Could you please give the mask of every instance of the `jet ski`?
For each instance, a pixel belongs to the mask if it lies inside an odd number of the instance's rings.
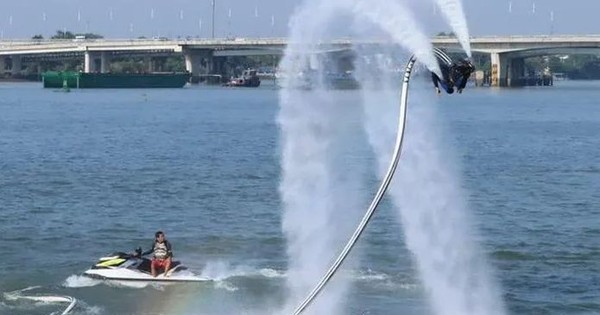
[[[141,256],[141,248],[138,248],[135,255],[122,252],[116,252],[101,258],[89,269],[84,272],[84,275],[91,278],[105,280],[132,281],[167,282],[197,282],[210,281],[210,279],[196,275],[178,261],[173,261],[170,269],[165,274],[164,270],[158,270],[158,275],[153,277],[150,270],[151,266],[151,260]]]

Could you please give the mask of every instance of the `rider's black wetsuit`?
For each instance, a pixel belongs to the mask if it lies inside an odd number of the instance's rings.
[[[452,74],[454,83],[459,93],[462,93],[462,91],[465,87],[467,83],[470,76],[475,70],[474,66],[467,60],[463,60],[453,65],[453,72]]]
[[[439,65],[443,78],[440,78],[439,76],[432,72],[432,80],[437,92],[440,93],[440,87],[449,94],[454,93],[454,89],[455,87],[460,94],[465,87],[471,74],[475,69],[471,63],[467,60],[462,60],[449,66],[441,61]]]

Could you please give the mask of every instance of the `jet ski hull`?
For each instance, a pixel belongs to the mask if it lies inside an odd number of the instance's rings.
[[[115,253],[110,256],[103,257],[91,268],[84,272],[85,276],[92,278],[104,280],[129,281],[160,282],[201,282],[212,281],[204,277],[200,277],[191,272],[178,261],[173,261],[170,269],[167,274],[159,272],[157,276],[153,277],[150,272],[151,261],[149,259],[123,253]]]
[[[91,269],[84,272],[84,275],[95,279],[106,280],[129,281],[163,282],[204,282],[211,281],[210,279],[193,275],[184,275],[175,273],[167,277],[164,276],[164,274],[160,274],[155,277],[149,274],[141,273],[142,272],[126,269]]]

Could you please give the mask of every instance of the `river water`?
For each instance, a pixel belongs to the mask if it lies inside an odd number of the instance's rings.
[[[161,90],[77,90],[67,93],[41,88],[39,84],[1,83],[0,94],[0,293],[38,285],[37,294],[68,295],[79,299],[74,314],[275,314],[286,298],[286,243],[281,227],[279,130],[277,125],[278,91],[270,86],[253,89],[195,87]],[[470,88],[461,96],[441,96],[435,105],[453,151],[469,210],[477,223],[477,241],[483,248],[510,314],[600,314],[600,101],[600,82],[560,81],[553,87],[510,89]],[[347,314],[429,314],[428,302],[411,256],[404,244],[402,229],[388,203],[377,213],[349,267],[338,275],[351,280],[352,288],[344,302]],[[80,276],[97,258],[114,251],[130,251],[139,246],[148,247],[156,230],[164,230],[174,247],[175,256],[194,271],[213,280],[207,283],[162,286],[105,283]],[[0,298],[0,314],[46,314],[61,310],[61,305]],[[354,155],[345,161],[361,171],[375,164],[365,139],[354,141]],[[374,174],[365,176],[365,205],[378,184]],[[360,98],[357,91],[338,91],[341,100],[349,102]],[[433,93],[432,88],[416,86],[417,93]]]

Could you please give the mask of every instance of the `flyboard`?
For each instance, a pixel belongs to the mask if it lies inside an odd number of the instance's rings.
[[[59,315],[65,315],[70,314],[78,301],[74,298],[69,296],[55,295],[24,295],[23,293],[37,289],[42,288],[38,286],[34,286],[23,289],[10,292],[4,293],[4,297],[6,300],[10,300],[14,301],[19,300],[27,300],[36,302],[49,303],[58,303],[69,304]]]
[[[391,161],[386,174],[374,198],[358,226],[339,255],[331,266],[315,287],[295,310],[292,314],[297,315],[302,313],[312,302],[322,290],[327,283],[337,271],[363,232],[369,222],[387,190],[390,183],[396,170],[401,154],[406,124],[406,119],[408,100],[408,90],[411,73],[416,62],[416,58],[413,54],[406,65],[401,92],[400,108],[398,122],[398,131]],[[443,51],[434,47],[434,54],[439,64],[452,65],[452,59]]]

